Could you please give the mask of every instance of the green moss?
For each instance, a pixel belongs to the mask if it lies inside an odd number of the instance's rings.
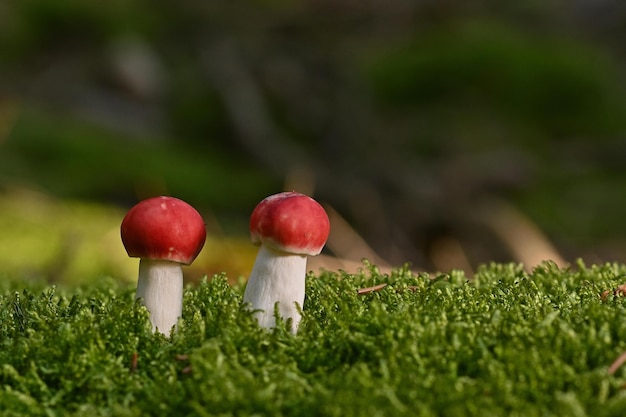
[[[259,193],[269,193],[273,186],[272,179],[244,158],[236,158],[215,146],[209,140],[201,146],[183,146],[176,141],[155,137],[128,137],[92,124],[66,117],[35,111],[24,111],[17,119],[10,136],[2,146],[0,157],[0,187],[25,184],[28,188],[37,188],[58,197],[95,200],[123,201],[146,195],[171,194],[193,202],[200,209],[210,209],[216,212],[231,212],[257,204]]]
[[[143,416],[148,415],[202,416],[207,415],[379,415],[464,416],[519,415],[530,416],[571,415],[618,416],[626,406],[626,369],[620,368],[613,376],[607,372],[610,363],[626,349],[625,299],[611,294],[604,301],[600,295],[624,282],[626,267],[619,265],[583,266],[560,270],[548,263],[527,275],[519,265],[486,265],[471,282],[458,272],[432,277],[414,274],[404,267],[384,276],[371,266],[357,275],[326,273],[308,276],[304,317],[299,334],[292,337],[285,322],[272,332],[259,329],[247,310],[241,308],[241,287],[228,285],[225,275],[186,289],[183,317],[178,331],[170,338],[152,334],[145,309],[135,302],[132,290],[110,280],[96,287],[72,290],[32,286],[20,290],[20,283],[5,283],[0,301],[0,406],[6,416],[37,415]],[[357,289],[381,283],[389,284],[379,291],[357,296]]]
[[[490,117],[512,121],[517,120],[548,135],[569,137],[584,134],[608,137],[623,130],[623,102],[615,62],[592,46],[557,37],[540,37],[528,30],[487,20],[421,32],[412,39],[385,48],[383,52],[372,51],[367,60],[365,75],[377,97],[389,104],[413,107],[423,111],[442,106],[452,111],[445,112],[448,118],[458,121],[465,112],[476,117],[475,107],[484,107]],[[538,146],[544,138],[535,138]]]

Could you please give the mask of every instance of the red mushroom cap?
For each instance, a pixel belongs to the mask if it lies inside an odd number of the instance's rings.
[[[181,200],[173,197],[162,196],[147,199],[140,202],[130,209],[123,220],[121,226],[121,238],[129,256],[157,260],[167,260],[188,265],[192,263],[203,247],[206,237],[206,231],[205,224],[201,216],[192,206]]]
[[[305,195],[295,192],[284,192],[269,196],[260,202],[253,211],[250,220],[251,241],[256,244],[263,244],[273,249],[284,252],[303,255],[316,255],[320,253],[328,237],[330,230],[330,224],[328,216],[322,206],[313,199]]]

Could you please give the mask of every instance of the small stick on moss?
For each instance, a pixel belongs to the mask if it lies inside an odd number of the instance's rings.
[[[182,362],[187,361],[189,360],[189,356],[186,354],[177,354],[175,357],[176,360]],[[188,374],[192,372],[192,368],[191,365],[188,365],[182,369],[181,372],[181,373],[186,374]]]
[[[601,297],[603,301],[607,301],[606,300],[610,294],[612,294],[617,297],[620,296],[626,296],[626,284],[621,284],[623,285],[619,285],[616,289],[612,291],[608,290],[602,292]]]
[[[130,373],[135,373],[138,367],[138,352],[134,351],[131,357]]]
[[[609,375],[613,375],[619,368],[621,366],[626,362],[626,352],[624,352],[612,363],[608,370]]]
[[[388,284],[384,283],[383,284],[379,284],[374,286],[363,288],[357,290],[357,294],[360,295],[368,294],[374,292],[379,291],[386,287]],[[408,286],[405,288],[412,291],[415,291],[419,288],[416,286]],[[396,290],[399,292],[400,290],[401,289]]]
[[[379,291],[388,285],[384,283],[383,284],[379,284],[371,287],[363,288],[357,290],[357,294],[359,295],[368,294],[372,292]]]

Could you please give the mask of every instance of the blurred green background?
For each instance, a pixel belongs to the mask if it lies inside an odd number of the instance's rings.
[[[313,267],[352,268],[364,255],[385,266],[410,262],[416,270],[463,268],[469,273],[484,261],[522,261],[530,266],[547,257],[563,264],[582,256],[587,262],[626,261],[626,165],[626,96],[624,92],[624,44],[626,7],[619,2],[415,1],[394,0],[362,3],[342,0],[203,2],[184,0],[172,4],[134,0],[99,2],[80,0],[24,0],[4,2],[0,9],[0,274],[78,284],[106,275],[133,282],[138,261],[128,259],[119,239],[119,224],[126,210],[142,198],[162,194],[177,196],[195,206],[208,221],[209,241],[197,262],[187,272],[188,279],[224,271],[233,279],[249,273],[256,251],[247,238],[248,215],[261,198],[287,188],[311,194],[329,209],[333,231],[324,256],[312,262]]]

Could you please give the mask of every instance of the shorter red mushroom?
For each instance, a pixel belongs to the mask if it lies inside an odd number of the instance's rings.
[[[274,308],[278,302],[278,312],[283,319],[292,319],[292,332],[296,334],[301,317],[299,309],[303,304],[305,296],[305,282],[307,255],[313,256],[320,253],[328,237],[330,230],[329,218],[321,205],[308,196],[294,192],[284,192],[267,197],[261,201],[253,211],[250,221],[251,242],[261,245],[242,300],[253,309],[261,327],[270,328],[275,326]]]
[[[140,258],[136,298],[141,299],[150,313],[150,319],[154,330],[163,333],[169,332],[182,314],[183,282],[182,264],[188,265],[192,263],[203,247],[206,237],[206,227],[201,215],[191,206],[185,202],[173,197],[162,196],[143,200],[129,210],[121,224],[121,238],[129,256]]]

